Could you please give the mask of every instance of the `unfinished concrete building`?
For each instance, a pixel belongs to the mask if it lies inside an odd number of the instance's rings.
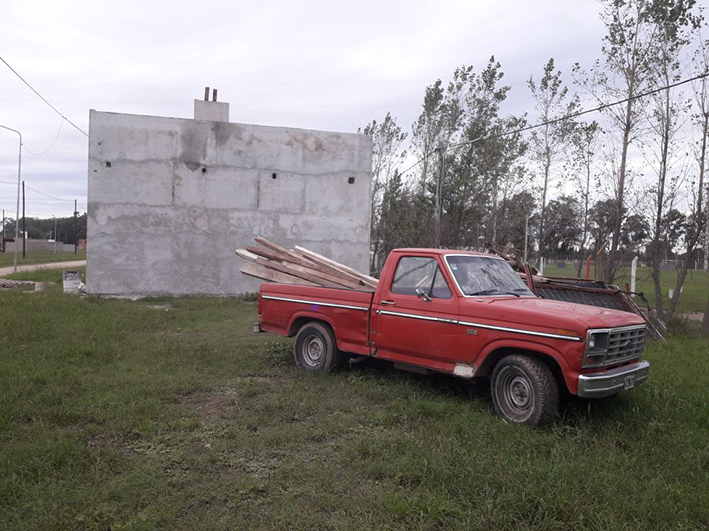
[[[198,294],[231,295],[257,291],[259,282],[238,272],[243,262],[233,254],[236,248],[251,244],[257,234],[285,246],[302,245],[366,273],[368,265],[372,138],[362,135],[229,123],[229,104],[205,99],[194,101],[194,120],[91,111],[89,132],[88,210],[87,288],[91,293],[117,295]]]

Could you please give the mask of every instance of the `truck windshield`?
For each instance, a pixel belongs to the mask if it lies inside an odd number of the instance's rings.
[[[445,258],[454,277],[463,294],[467,296],[486,295],[498,295],[502,294],[516,296],[534,296],[515,272],[504,260],[479,256],[464,256],[446,256]]]

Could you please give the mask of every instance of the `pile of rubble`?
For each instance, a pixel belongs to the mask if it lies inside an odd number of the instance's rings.
[[[2,278],[0,278],[0,289],[14,289],[18,288],[22,286],[34,286],[36,283],[33,281],[13,280]]]
[[[608,285],[600,281],[577,278],[559,277],[551,277],[539,275],[537,270],[524,263],[511,253],[509,248],[501,249],[495,246],[489,246],[489,252],[505,259],[528,285],[533,292],[543,298],[630,312],[641,316],[647,324],[649,334],[656,339],[663,339],[663,333],[667,330],[666,326],[656,314],[642,294],[637,294],[646,306],[642,307],[636,303],[632,293],[626,292],[614,285]],[[531,282],[526,279],[531,275]]]

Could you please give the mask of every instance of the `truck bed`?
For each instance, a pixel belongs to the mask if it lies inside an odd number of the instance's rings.
[[[368,336],[370,310],[374,294],[370,291],[303,286],[284,284],[262,283],[259,295],[259,317],[261,329],[289,337],[297,331],[299,320],[311,320],[315,318],[327,322],[333,329],[340,350],[357,354],[368,355],[370,351]]]

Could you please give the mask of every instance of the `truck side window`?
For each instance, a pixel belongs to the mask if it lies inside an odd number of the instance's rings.
[[[423,257],[402,257],[399,261],[394,276],[391,289],[392,293],[411,295],[416,296],[416,289],[421,288],[431,297],[436,298],[447,299],[451,297],[451,292],[441,272],[435,259]]]

